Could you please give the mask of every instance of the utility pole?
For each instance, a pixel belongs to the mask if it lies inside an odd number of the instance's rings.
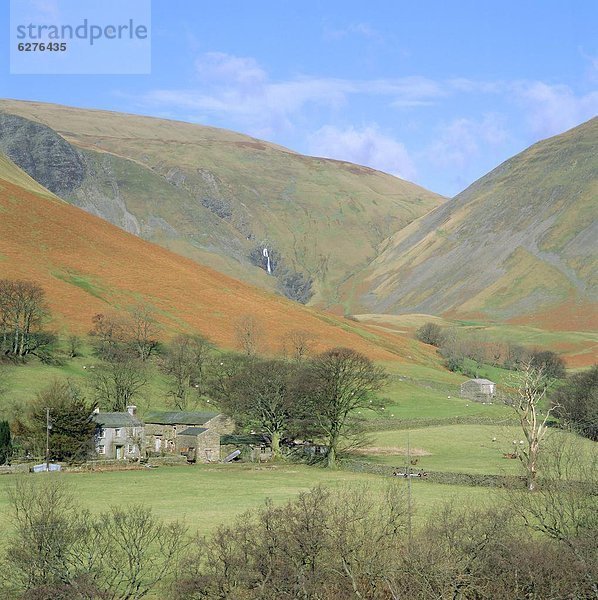
[[[407,429],[407,461],[406,470],[408,493],[408,513],[407,517],[408,521],[408,548],[410,553],[412,545],[412,501],[411,478],[411,471],[410,466],[411,466],[410,443],[410,433]]]
[[[51,427],[50,420],[50,411],[49,407],[46,407],[46,471],[49,472],[49,460],[50,456],[49,451],[49,439]]]

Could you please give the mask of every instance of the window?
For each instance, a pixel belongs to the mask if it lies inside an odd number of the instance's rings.
[[[102,439],[106,437],[106,433],[104,428],[100,428],[98,433],[98,437]]]
[[[131,444],[128,444],[127,447],[127,453],[129,454],[133,454],[135,450],[135,446]]]
[[[115,437],[120,437],[121,435],[121,428],[115,428],[114,433]]]
[[[103,455],[105,455],[106,454],[105,447],[104,445],[99,445],[98,448],[98,454]]]

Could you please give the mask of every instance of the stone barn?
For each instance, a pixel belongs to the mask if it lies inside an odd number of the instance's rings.
[[[224,415],[213,412],[199,412],[173,411],[171,412],[157,412],[147,415],[145,419],[145,429],[147,448],[150,453],[154,454],[183,453],[189,456],[189,450],[193,448],[192,454],[195,453],[195,460],[206,462],[206,450],[211,450],[209,460],[218,460],[220,451],[220,436],[231,433],[234,429],[234,422]],[[185,436],[183,440],[177,440],[181,435]]]
[[[220,441],[221,449],[221,459],[224,459],[236,450],[240,450],[241,453],[239,459],[254,462],[269,461],[272,457],[272,452],[270,443],[267,437],[262,434],[228,434],[222,436]]]
[[[182,455],[186,455],[189,462],[217,462],[220,457],[220,445],[221,435],[217,431],[203,427],[189,427],[177,433],[176,440],[176,452]]]
[[[488,379],[477,378],[475,379],[470,379],[462,384],[460,390],[460,397],[480,402],[491,402],[496,394],[496,384]]]

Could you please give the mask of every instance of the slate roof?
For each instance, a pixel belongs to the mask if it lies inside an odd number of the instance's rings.
[[[145,419],[145,422],[149,424],[174,425],[184,424],[185,425],[202,425],[218,415],[216,412],[190,412],[176,411],[174,412],[156,412],[148,414]]]
[[[186,429],[178,434],[179,436],[186,435],[192,436],[196,436],[206,431],[208,431],[208,429],[199,427],[191,427]]]
[[[144,422],[133,416],[128,412],[107,412],[103,413],[101,412],[92,414],[92,420],[100,426],[104,428],[135,427],[142,427]]]
[[[260,445],[265,443],[268,444],[269,442],[268,438],[261,434],[230,434],[226,435],[222,435],[220,440],[221,445]]]

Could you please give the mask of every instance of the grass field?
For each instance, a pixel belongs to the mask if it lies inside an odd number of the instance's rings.
[[[522,474],[520,460],[504,458],[504,454],[515,452],[515,448],[524,437],[520,428],[515,426],[495,425],[464,425],[438,426],[408,430],[378,432],[373,434],[370,447],[362,451],[365,459],[397,467],[405,466],[406,462],[406,451],[409,444],[413,461],[417,460],[416,469],[465,473],[507,475]],[[544,442],[553,444],[573,435],[555,429],[549,431]],[[594,447],[594,442],[580,439],[580,443],[589,449]]]
[[[398,493],[404,493],[406,486],[405,482],[379,476],[338,470],[331,472],[322,468],[299,465],[272,466],[236,465],[198,465],[186,467],[164,467],[134,471],[26,475],[26,477],[59,477],[72,489],[80,504],[94,512],[100,512],[112,505],[126,505],[140,503],[152,508],[155,514],[167,520],[183,519],[193,530],[211,532],[221,523],[230,523],[234,516],[262,504],[268,498],[279,504],[317,485],[335,486],[365,484],[375,493],[390,483],[397,486]],[[494,492],[486,488],[474,488],[433,484],[421,481],[412,485],[412,496],[417,518],[425,519],[436,505],[452,498],[459,501],[490,501]],[[0,476],[0,528],[10,527],[7,491],[14,482],[15,475]]]

